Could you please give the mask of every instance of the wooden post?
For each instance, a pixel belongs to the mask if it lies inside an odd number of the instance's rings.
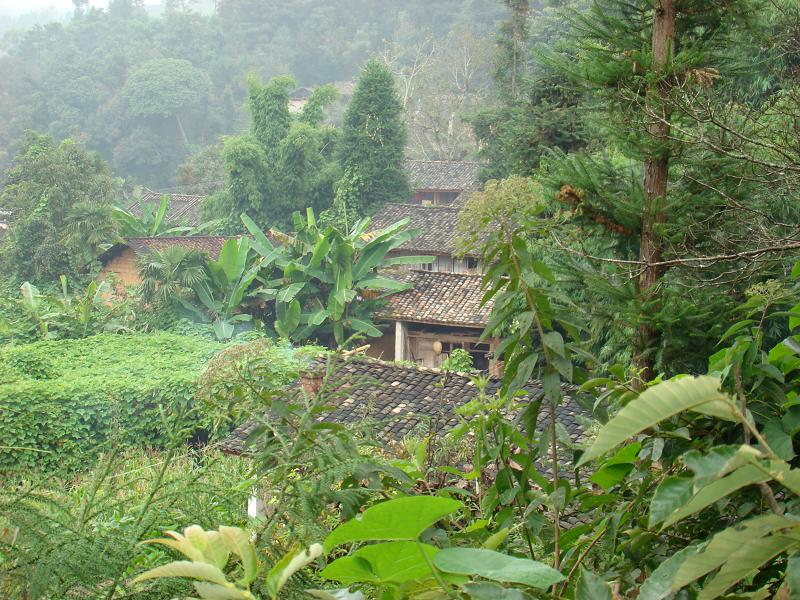
[[[398,361],[405,360],[405,352],[407,332],[407,328],[405,323],[399,320],[395,322],[395,360]]]

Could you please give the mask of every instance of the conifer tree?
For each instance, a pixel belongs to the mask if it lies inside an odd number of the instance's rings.
[[[628,338],[619,345],[632,348],[632,362],[646,381],[658,370],[669,372],[700,367],[691,360],[711,353],[710,340],[724,333],[730,300],[754,284],[785,268],[786,259],[753,268],[735,257],[768,239],[782,239],[771,223],[774,215],[791,213],[791,195],[770,196],[753,183],[764,159],[727,149],[724,142],[735,128],[777,98],[778,89],[754,96],[759,71],[776,58],[758,44],[759,1],[594,0],[588,11],[573,14],[571,42],[575,48],[575,61],[553,55],[547,59],[554,72],[581,86],[588,100],[583,107],[598,150],[570,153],[555,151],[541,174],[566,219],[554,237],[561,262],[576,279],[590,312]],[[783,223],[797,223],[796,209]],[[707,116],[724,113],[729,122]],[[706,256],[727,256],[732,258],[704,260]]]
[[[403,202],[410,196],[410,187],[403,166],[406,135],[402,112],[402,106],[395,87],[394,79],[389,69],[376,59],[367,63],[362,71],[345,115],[341,140],[340,159],[342,170],[347,175],[338,186],[351,186],[354,181],[358,182],[358,187],[339,192],[340,196],[349,198],[348,214],[357,219],[366,215],[388,202]]]

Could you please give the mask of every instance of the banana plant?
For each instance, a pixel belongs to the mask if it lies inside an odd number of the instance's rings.
[[[246,215],[242,215],[243,222],[253,237],[253,247],[274,269],[260,279],[264,286],[260,292],[263,297],[275,300],[276,312],[275,330],[281,335],[294,340],[331,336],[340,347],[352,334],[378,337],[383,334],[370,319],[381,298],[408,288],[408,284],[379,274],[377,269],[402,264],[432,263],[433,257],[412,256],[388,257],[388,253],[419,233],[416,229],[406,229],[410,220],[404,219],[382,230],[369,231],[370,218],[361,219],[350,231],[341,231],[333,226],[319,227],[313,211],[309,207],[304,220],[298,212],[293,215],[296,233],[292,236],[272,230],[269,237]],[[282,252],[270,241],[270,237],[281,244]]]
[[[216,337],[221,340],[229,339],[233,336],[237,323],[252,321],[252,316],[241,310],[241,306],[250,287],[263,265],[264,260],[252,261],[250,242],[246,236],[238,240],[232,239],[224,242],[218,260],[209,260],[206,265],[209,277],[195,285],[194,290],[203,307],[198,307],[183,299],[179,299],[184,306],[199,316],[201,320],[211,323]]]
[[[112,216],[118,227],[120,237],[159,237],[197,235],[220,224],[219,220],[210,221],[194,227],[186,225],[169,227],[166,218],[170,202],[168,195],[162,195],[158,205],[147,203],[141,203],[142,216],[138,216],[121,207],[113,207]]]

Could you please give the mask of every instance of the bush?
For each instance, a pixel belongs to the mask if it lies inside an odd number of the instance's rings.
[[[122,444],[160,447],[166,434],[186,429],[186,436],[210,420],[196,411],[193,400],[199,375],[208,359],[225,346],[216,342],[164,333],[124,335],[103,334],[80,340],[45,341],[0,348],[0,424],[0,439],[4,440],[0,454],[0,469],[25,468],[33,466],[75,468],[83,466],[93,459],[110,436],[118,435]]]

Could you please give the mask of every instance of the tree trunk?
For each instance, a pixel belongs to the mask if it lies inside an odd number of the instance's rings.
[[[648,127],[652,148],[645,162],[644,185],[644,204],[642,208],[642,227],[640,239],[640,259],[645,265],[639,280],[639,292],[643,301],[656,301],[658,292],[657,286],[664,272],[663,268],[648,265],[662,260],[663,242],[657,230],[659,225],[667,222],[665,203],[669,170],[669,159],[668,140],[670,132],[670,111],[668,99],[671,83],[667,75],[674,51],[674,38],[676,14],[675,0],[654,0],[654,16],[652,38],[653,68],[656,73],[662,75],[662,79],[648,90],[647,103],[652,122]],[[654,377],[654,359],[653,350],[661,334],[652,324],[644,322],[639,324],[635,344],[634,366],[642,371],[640,379],[646,381]],[[651,314],[658,309],[656,305],[646,311]]]

